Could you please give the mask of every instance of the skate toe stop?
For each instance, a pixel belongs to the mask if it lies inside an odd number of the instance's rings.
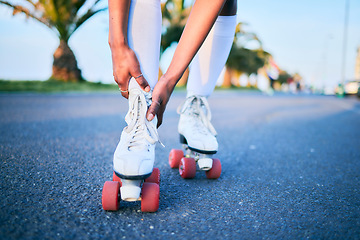
[[[141,191],[140,184],[141,181],[129,180],[122,180],[123,184],[122,183],[122,187],[120,187],[120,191],[121,199],[124,201],[135,201],[139,200]]]
[[[198,165],[201,170],[207,171],[211,169],[212,168],[213,160],[210,158],[202,158],[198,160]]]

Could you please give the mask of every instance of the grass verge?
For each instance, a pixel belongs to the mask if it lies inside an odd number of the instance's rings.
[[[117,91],[118,89],[117,84],[108,84],[89,82],[86,81],[82,82],[69,82],[67,83],[59,81],[54,80],[40,81],[18,81],[0,80],[0,91],[3,92],[63,92],[68,92],[72,91],[77,92],[82,92],[105,91]]]
[[[0,80],[0,92],[35,92],[42,93],[65,92],[86,92],[109,91],[118,91],[118,86],[115,84],[104,84],[99,82],[97,83],[85,81],[81,82],[63,82],[54,80],[40,81],[28,81],[6,80]],[[259,91],[256,87],[234,87],[228,88],[216,87],[215,90],[224,90],[229,89],[236,90]],[[186,91],[186,86],[178,86],[174,89],[177,91]]]

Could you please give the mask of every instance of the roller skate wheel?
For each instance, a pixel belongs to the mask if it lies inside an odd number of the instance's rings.
[[[213,159],[213,161],[212,168],[208,171],[206,171],[206,177],[209,179],[216,179],[220,177],[221,173],[221,163],[219,159]]]
[[[104,210],[109,211],[114,211],[118,210],[119,206],[119,195],[120,183],[116,181],[106,181],[103,187],[102,194],[102,206]]]
[[[113,172],[113,181],[116,181],[120,183],[120,188],[122,184],[122,183],[120,178],[114,173],[116,172]]]
[[[169,154],[169,164],[171,168],[178,168],[180,163],[182,157],[183,158],[184,156],[183,151],[178,149],[172,149]]]
[[[158,168],[154,168],[152,173],[146,180],[145,178],[145,182],[150,182],[158,184],[160,183],[160,170]]]
[[[143,184],[141,196],[141,211],[144,212],[155,212],[158,210],[159,206],[159,198],[160,192],[159,185],[155,183],[148,182],[144,182]]]
[[[196,173],[196,163],[194,159],[195,158],[187,158],[183,157],[180,162],[179,168],[179,172],[182,178],[186,179],[190,179],[195,177]]]

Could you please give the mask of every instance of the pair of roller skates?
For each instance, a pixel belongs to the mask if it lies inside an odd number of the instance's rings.
[[[146,212],[157,212],[159,205],[159,192],[160,172],[158,168],[153,168],[155,156],[155,145],[159,140],[156,127],[157,123],[157,118],[150,122],[146,120],[147,107],[151,104],[151,93],[144,93],[132,78],[129,85],[129,111],[124,119],[128,125],[123,131],[118,145],[114,154],[114,167],[113,180],[105,182],[102,194],[102,204],[104,210],[116,211],[119,207],[119,200],[128,201],[141,201],[141,211]],[[221,162],[217,159],[212,159],[212,155],[217,152],[217,148],[216,133],[210,122],[211,117],[209,108],[206,99],[202,97],[193,96],[187,98],[183,106],[179,108],[180,117],[179,126],[179,131],[181,135],[181,140],[185,147],[186,153],[185,158],[182,150],[171,150],[169,160],[171,167],[179,167],[180,175],[184,178],[195,178],[197,161],[200,170],[206,171],[207,178],[214,179],[220,177],[221,171]],[[190,138],[185,136],[196,136]]]

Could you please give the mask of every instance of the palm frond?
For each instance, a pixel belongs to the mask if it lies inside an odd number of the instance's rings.
[[[36,3],[35,3],[31,0],[24,0],[29,3],[35,8],[36,8]]]
[[[83,15],[78,19],[77,20],[75,24],[75,28],[72,30],[71,34],[75,31],[86,21],[96,14],[103,11],[107,10],[109,8],[100,8],[102,9],[95,10],[95,11],[91,9],[87,10],[89,11]]]
[[[98,13],[108,9],[106,8],[98,8],[99,3],[104,0],[51,0],[19,0],[18,4],[14,4],[9,0],[0,0],[0,4],[7,5],[13,9],[13,15],[19,13],[23,13],[27,16],[37,20],[56,32],[61,40],[65,40],[67,42],[72,34],[86,21]]]
[[[73,0],[74,8],[76,9],[74,9],[76,13],[83,7],[86,1],[87,0],[75,0],[74,2]]]
[[[31,13],[29,9],[24,7],[20,5],[13,5],[13,4],[6,1],[0,0],[0,4],[3,4],[8,6],[13,9],[13,15],[15,15],[18,13],[23,13],[28,17],[30,17],[44,24],[48,27],[53,30],[53,28],[49,21],[44,18],[36,16],[32,13]]]

